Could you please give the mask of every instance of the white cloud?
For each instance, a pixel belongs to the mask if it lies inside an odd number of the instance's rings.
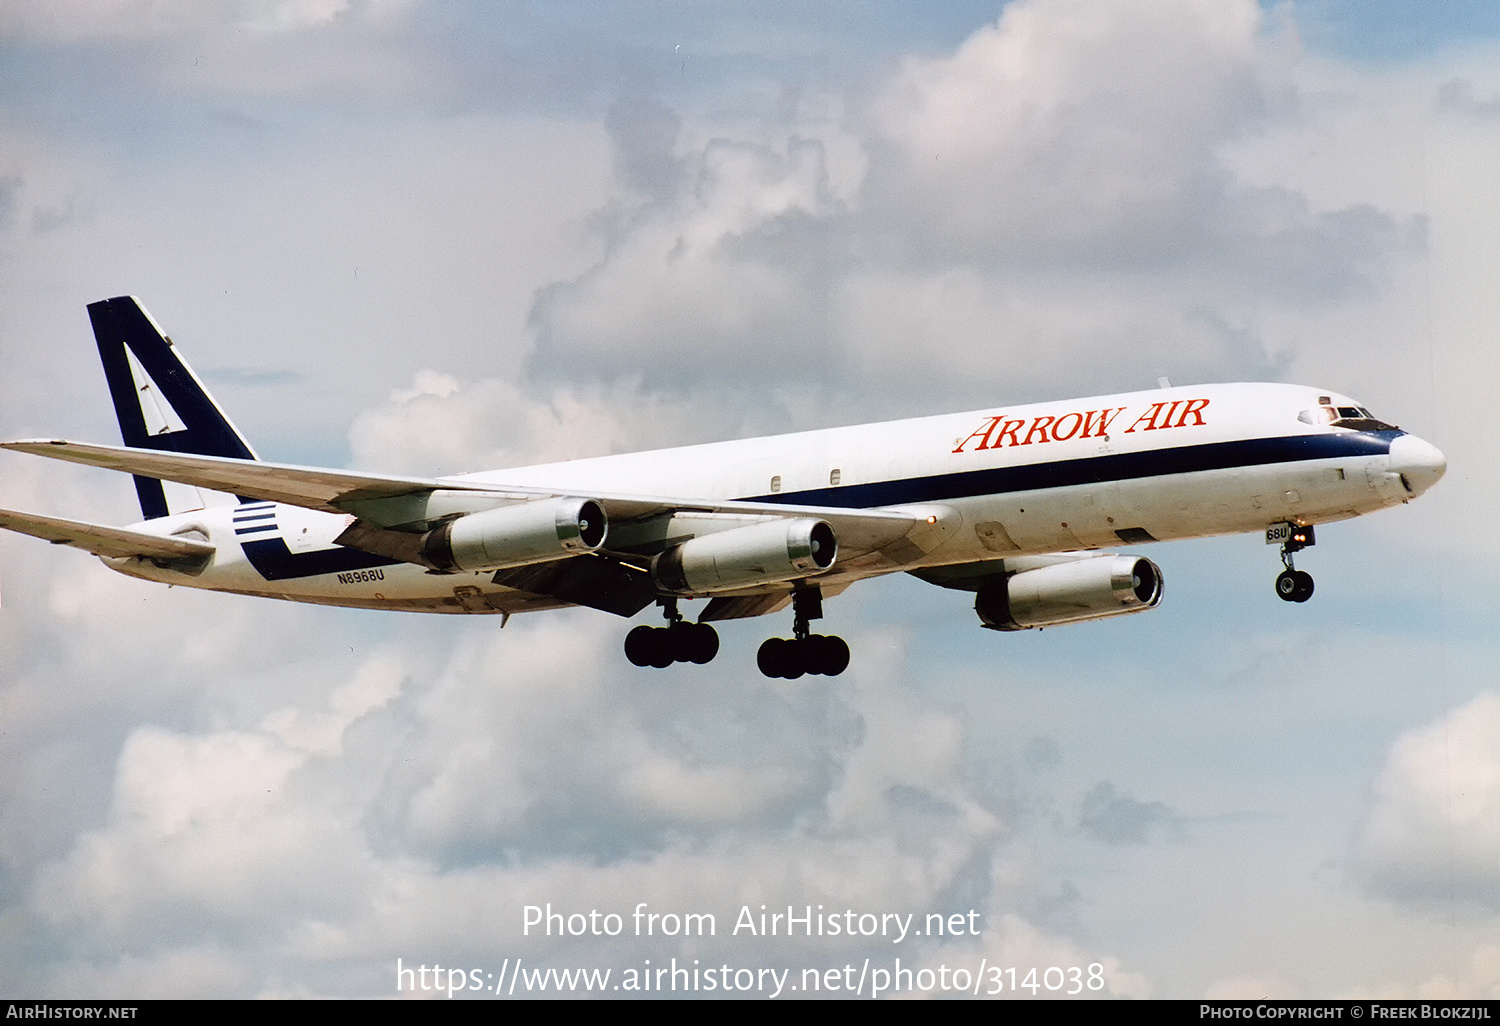
[[[1214,148],[1253,125],[1266,105],[1261,78],[1268,70],[1259,49],[1260,15],[1255,3],[1188,0],[1143,5],[1116,0],[1024,0],[1007,5],[997,25],[976,32],[951,56],[908,60],[873,108],[876,131],[889,150],[872,167],[877,197],[904,232],[928,245],[972,254],[1073,252],[1078,247],[1113,248],[1125,242],[1137,252],[1192,244],[1223,186]]]
[[[1222,1001],[1245,1000],[1287,1000],[1300,998],[1304,995],[1296,984],[1273,974],[1258,976],[1241,976],[1215,981],[1206,988],[1203,996],[1209,1000]]]
[[[60,40],[176,38],[215,29],[276,33],[302,31],[349,19],[382,24],[413,5],[410,0],[164,0],[14,0],[0,14],[0,35]]]
[[[125,955],[112,962],[74,961],[54,968],[49,983],[49,992],[75,995],[128,995],[143,1000],[214,998],[243,989],[252,982],[251,970],[243,956],[217,945],[207,944],[154,952],[144,957]]]
[[[348,810],[298,800],[298,772],[309,765],[308,754],[283,746],[266,734],[224,731],[192,736],[144,726],[133,733],[120,755],[109,819],[103,828],[82,834],[67,858],[39,877],[37,909],[56,924],[78,923],[107,937],[129,938],[163,913],[177,910],[169,935],[185,929],[190,937],[214,919],[249,920],[278,907],[308,912],[347,901],[366,884],[358,864],[349,860]]]
[[[1392,747],[1375,785],[1373,806],[1360,827],[1355,857],[1373,888],[1400,901],[1422,904],[1469,904],[1500,913],[1500,694],[1485,692],[1438,722],[1404,734]]]
[[[412,692],[395,649],[370,657],[347,683],[330,688],[322,708],[301,700],[264,716],[261,728],[134,729],[119,756],[110,806],[101,826],[78,833],[69,851],[39,872],[30,910],[52,929],[81,935],[92,956],[47,969],[76,993],[240,994],[283,989],[287,979],[306,992],[388,993],[387,962],[464,958],[483,965],[498,952],[620,966],[655,954],[826,965],[871,949],[864,939],[736,937],[731,928],[742,906],[805,904],[878,912],[955,911],[954,888],[994,855],[1003,828],[965,781],[962,723],[956,713],[929,709],[893,684],[851,673],[840,687],[811,688],[778,700],[775,685],[710,689],[686,681],[627,686],[603,666],[615,657],[598,633],[582,637],[565,615],[465,639],[435,680]],[[521,932],[523,906],[550,902],[562,910],[709,912],[721,925],[714,938],[580,941]],[[1004,894],[979,892],[967,901],[985,927],[984,950],[1097,960],[1006,913]],[[235,954],[212,941],[225,936],[261,938],[252,953]],[[1145,992],[1129,974],[1111,979],[1114,992]],[[925,946],[914,940],[897,952],[915,963]],[[183,970],[176,984],[149,975],[175,966]]]
[[[1319,987],[1306,981],[1296,982],[1275,973],[1221,979],[1209,985],[1203,996],[1213,1000],[1304,1000],[1330,997],[1342,1000],[1409,1000],[1414,999],[1459,1001],[1500,997],[1500,945],[1480,944],[1467,951],[1455,951],[1447,960],[1452,969],[1423,978],[1392,978],[1335,988]],[[1364,970],[1366,980],[1379,974]]]
[[[826,222],[840,207],[830,191],[824,148],[820,141],[793,137],[774,146],[738,139],[715,138],[688,158],[670,200],[641,207],[624,218],[621,237],[612,239],[604,260],[575,281],[555,285],[542,294],[532,320],[540,329],[547,369],[560,373],[639,373],[671,379],[725,357],[758,376],[791,377],[816,371],[822,293],[828,273],[822,249]]]
[[[1471,953],[1468,966],[1457,963],[1455,973],[1435,976],[1419,984],[1417,991],[1419,997],[1437,1000],[1462,1000],[1476,997],[1493,999],[1500,998],[1500,945],[1481,945]],[[1403,989],[1395,993],[1405,993]]]
[[[1147,371],[1166,371],[1178,381],[1275,378],[1286,359],[1252,328],[1204,309],[1196,296],[1141,289],[1139,281],[1097,278],[1085,284],[1063,273],[1000,275],[969,264],[927,273],[884,270],[855,271],[840,283],[835,298],[835,324],[845,365],[871,382],[965,380],[993,395],[1055,397],[1061,388],[1106,390],[1148,386],[1156,379]],[[1071,379],[1065,386],[1058,378],[1065,367]]]
[[[1296,121],[1300,110],[1281,30],[1267,30],[1253,2],[1160,4],[1027,0],[1007,5],[998,23],[973,33],[954,54],[908,59],[841,125],[813,118],[774,139],[764,126],[729,124],[716,133],[639,102],[611,122],[620,195],[600,212],[609,245],[587,274],[543,290],[533,313],[540,367],[553,374],[644,375],[649,385],[707,378],[858,382],[883,390],[959,385],[974,396],[1055,396],[1063,385],[1110,391],[1169,375],[1181,380],[1276,379],[1309,339],[1276,331],[1287,313],[1348,316],[1421,249],[1422,224],[1359,200],[1321,208],[1279,180],[1240,180],[1224,154],[1273,126]],[[863,161],[844,158],[850,141],[864,150]]]
[[[412,387],[393,391],[388,402],[358,414],[349,430],[354,465],[389,473],[407,472],[424,476],[522,466],[733,437],[743,432],[748,398],[705,392],[683,395],[647,390],[638,377],[618,381],[527,386],[492,377],[466,383],[453,376],[422,369],[414,375]]]
[[[1075,944],[1047,934],[1014,914],[1001,915],[980,940],[947,946],[926,954],[923,961],[928,969],[947,968],[951,977],[957,981],[956,971],[967,971],[975,989],[969,996],[1016,998],[1049,998],[1069,1000],[1092,998],[1122,998],[1145,999],[1153,997],[1153,985],[1145,974],[1127,969],[1117,957],[1099,956]],[[978,973],[980,965],[996,967],[999,972]],[[956,985],[947,993],[932,996],[959,996],[960,990]]]

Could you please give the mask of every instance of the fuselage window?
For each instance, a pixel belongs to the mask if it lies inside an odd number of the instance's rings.
[[[782,479],[780,475],[776,475],[771,478],[770,489],[772,493],[778,493],[781,491],[782,483]]]
[[[841,478],[841,470],[836,468],[830,472],[829,481],[831,485],[836,486],[840,484]]]

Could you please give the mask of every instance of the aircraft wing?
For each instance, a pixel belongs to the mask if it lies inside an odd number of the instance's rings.
[[[55,544],[72,546],[102,556],[119,558],[137,556],[156,559],[186,559],[208,557],[215,551],[213,546],[179,538],[168,538],[136,531],[0,509],[0,527],[40,538]]]
[[[265,462],[54,440],[30,440],[0,443],[1,448],[191,485],[260,500],[280,502],[330,512],[345,512],[337,502],[394,497],[427,490],[454,487],[428,479],[404,478],[302,467]]]
[[[416,519],[396,512],[409,507],[399,500],[444,491],[527,500],[559,496],[555,490],[519,486],[479,484],[464,478],[409,478],[144,449],[55,440],[28,440],[0,443],[2,448],[194,486],[259,500],[279,502],[332,513],[352,513],[378,531]],[[747,517],[812,517],[828,521],[840,540],[840,564],[866,556],[894,565],[917,557],[953,526],[946,507],[916,507],[888,510],[875,510],[616,494],[586,494],[599,503],[614,524],[678,513],[695,513]]]

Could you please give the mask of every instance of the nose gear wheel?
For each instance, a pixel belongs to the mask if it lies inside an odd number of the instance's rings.
[[[1305,602],[1313,595],[1314,583],[1312,576],[1306,572],[1287,569],[1276,577],[1275,587],[1278,597],[1289,602]]]
[[[1315,538],[1311,526],[1292,533],[1283,544],[1281,548],[1281,557],[1285,570],[1276,577],[1275,588],[1278,597],[1285,601],[1301,603],[1307,601],[1314,593],[1314,582],[1311,575],[1294,567],[1294,553],[1315,544]]]

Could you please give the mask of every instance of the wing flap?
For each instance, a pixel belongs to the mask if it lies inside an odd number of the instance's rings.
[[[790,588],[783,591],[749,596],[717,597],[712,599],[698,617],[699,622],[708,622],[755,617],[776,612],[788,606],[792,599],[792,592]]]
[[[0,510],[0,527],[46,540],[54,544],[71,546],[102,556],[114,558],[140,557],[165,560],[203,558],[210,556],[216,551],[213,546],[179,538],[164,537],[131,530],[7,510]]]
[[[497,571],[492,583],[533,594],[554,597],[573,604],[586,606],[626,617],[633,616],[656,599],[656,590],[648,574],[620,563],[592,555],[581,555],[567,559]]]

